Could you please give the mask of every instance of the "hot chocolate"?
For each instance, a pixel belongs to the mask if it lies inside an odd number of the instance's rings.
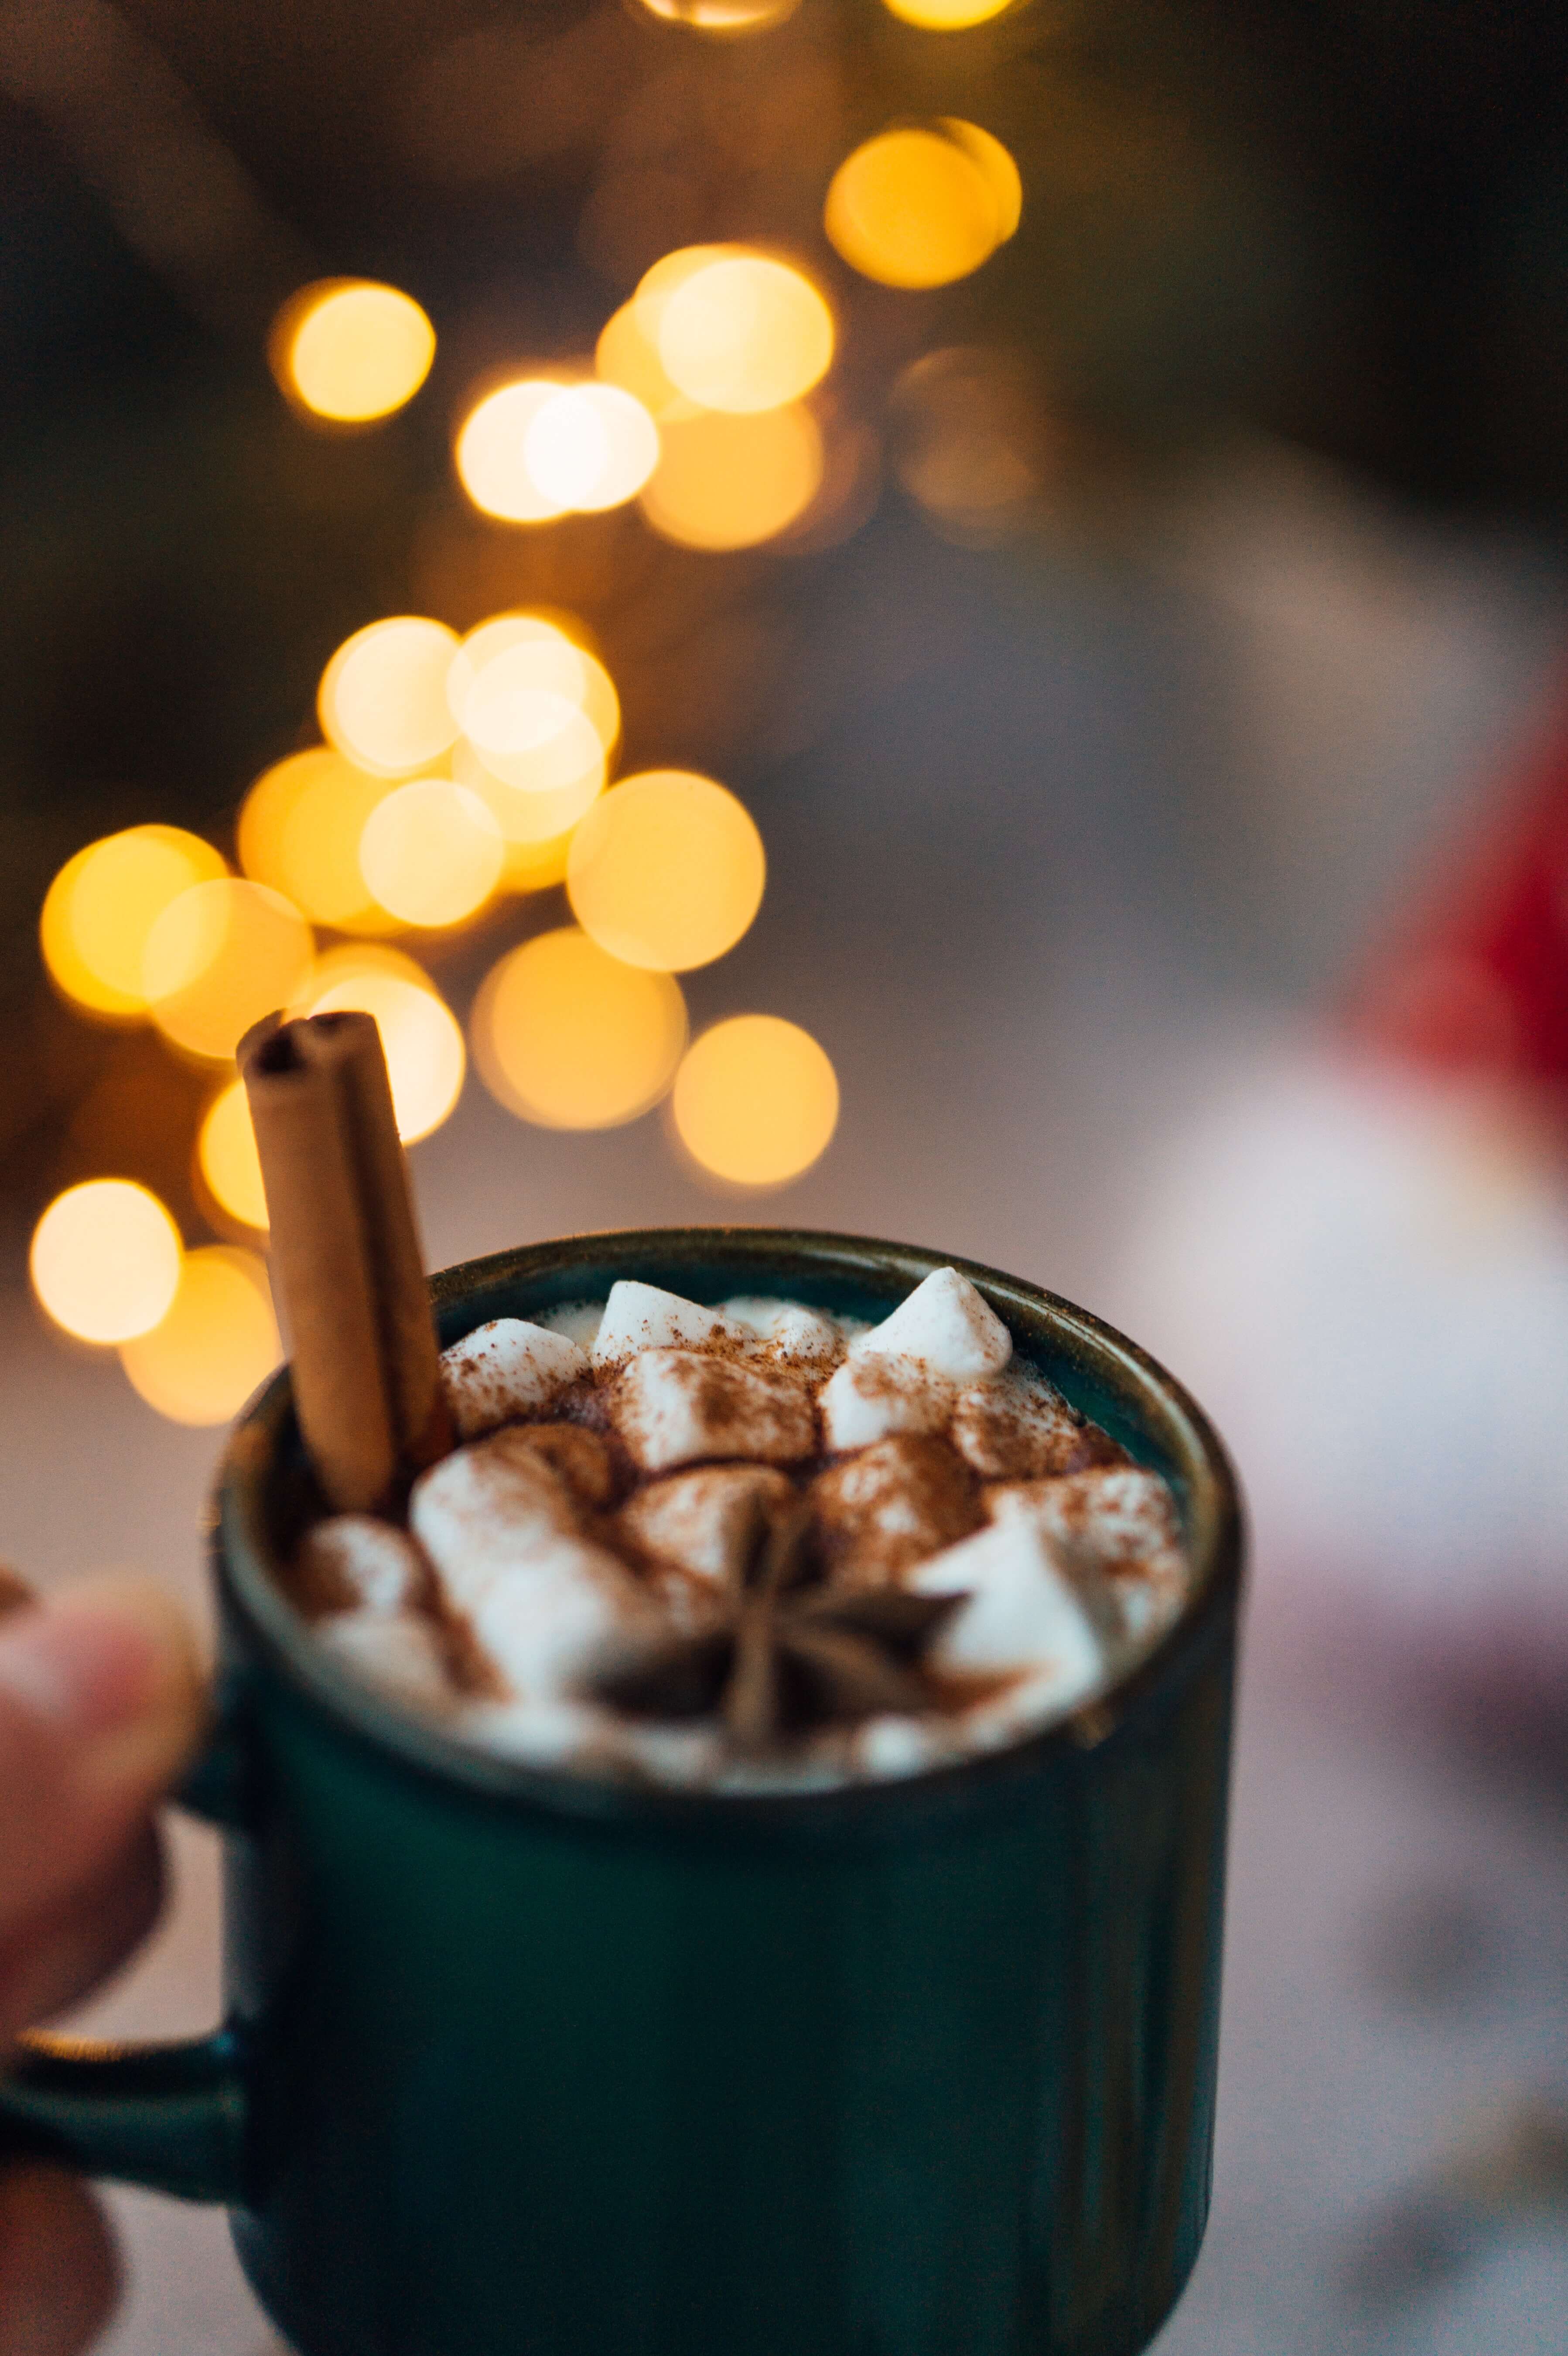
[[[403,1706],[436,1715],[459,1737],[542,1765],[716,1789],[808,1788],[908,1773],[1012,1742],[1076,1708],[1123,1676],[1179,1614],[1189,1587],[1171,1493],[1013,1351],[1009,1333],[972,1284],[943,1268],[874,1328],[789,1301],[740,1297],[710,1308],[636,1281],[616,1282],[607,1298],[483,1325],[444,1354],[441,1377],[459,1445],[413,1480],[405,1523],[341,1513],[310,1527],[293,1562],[293,1597],[334,1655]]]

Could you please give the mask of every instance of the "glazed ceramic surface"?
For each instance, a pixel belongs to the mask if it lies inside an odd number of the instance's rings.
[[[1241,1549],[1236,1498],[1223,1453],[1195,1407],[1148,1357],[1085,1313],[1029,1286],[963,1263],[1028,1356],[1177,1491],[1198,1578],[1193,1604],[1150,1659],[1103,1700],[1011,1751],[900,1782],[827,1793],[741,1797],[641,1789],[528,1769],[464,1747],[353,1682],[312,1644],[274,1575],[313,1500],[283,1374],[261,1392],[232,1436],[214,1510],[213,1558],[224,1628],[219,1737],[189,1797],[227,1826],[226,2024],[213,2039],[124,2055],[37,2046],[0,2093],[0,2136],[117,2177],[229,2204],[244,2269],[282,2332],[306,2356],[1130,2356],[1157,2330],[1194,2263],[1208,2206],[1217,2043],[1225,1810]],[[943,1260],[938,1254],[827,1235],[722,1229],[639,1232],[539,1245],[448,1271],[433,1286],[443,1340],[637,1276],[702,1301],[765,1290],[875,1320]]]

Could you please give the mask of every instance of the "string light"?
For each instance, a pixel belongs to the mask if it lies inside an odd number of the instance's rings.
[[[423,384],[433,359],[437,338],[427,314],[411,296],[391,286],[369,281],[328,280],[302,288],[280,311],[270,342],[273,368],[283,387],[315,414],[339,423],[363,423],[382,417],[403,406]]]
[[[550,498],[535,480],[527,461],[528,433],[540,411],[562,390],[557,381],[529,378],[501,386],[477,402],[461,426],[454,447],[454,459],[460,480],[470,499],[484,512],[510,523],[542,523],[565,513],[564,504]]]
[[[238,827],[239,861],[248,877],[284,894],[314,922],[348,932],[386,932],[395,922],[374,901],[360,869],[359,844],[367,819],[389,789],[387,781],[357,767],[333,747],[315,747],[278,762],[254,781],[242,806]]]
[[[833,316],[820,291],[804,273],[784,262],[758,253],[733,252],[708,262],[684,277],[662,303],[657,327],[657,351],[662,369],[675,388],[702,408],[743,413],[771,410],[798,399],[820,380],[832,362],[835,341]]]
[[[613,752],[620,734],[620,702],[608,672],[579,635],[560,623],[536,613],[510,612],[489,617],[465,635],[449,669],[448,689],[450,706],[461,727],[469,728],[469,702],[482,672],[518,647],[536,649],[490,680],[489,695],[515,688],[545,690],[578,705],[591,721],[608,755]]]
[[[178,1230],[166,1208],[148,1188],[123,1179],[100,1179],[72,1186],[57,1197],[39,1219],[30,1242],[29,1270],[37,1298],[54,1322],[75,1337],[96,1344],[118,1344],[147,1331],[162,1320],[176,1294],[183,1253]]]
[[[166,1419],[188,1426],[209,1426],[229,1422],[280,1360],[281,1349],[264,1265],[254,1253],[230,1246],[208,1246],[187,1253],[180,1269],[177,1286],[166,1314],[149,1333],[121,1345],[120,1362],[137,1394]]]
[[[825,1151],[837,1126],[840,1094],[832,1064],[821,1046],[802,1027],[773,1016],[751,1013],[719,1023],[700,1035],[685,1056],[676,1079],[670,1108],[677,1135],[699,1164],[730,1183],[774,1187],[802,1173]]]
[[[568,859],[568,889],[572,909],[583,929],[610,956],[634,966],[676,972],[704,965],[726,953],[746,932],[762,901],[766,864],[761,836],[748,812],[734,796],[710,779],[688,772],[663,769],[627,778],[597,802],[578,827]]]
[[[685,1004],[679,987],[667,973],[641,970],[618,961],[576,928],[566,927],[537,937],[503,958],[483,983],[470,1023],[475,1057],[486,1087],[509,1111],[539,1126],[577,1130],[618,1126],[646,1111],[667,1091],[688,1037]]]
[[[767,30],[791,17],[800,0],[640,0],[640,5],[654,17],[712,36],[731,37]]]
[[[360,863],[367,885],[380,906],[408,925],[434,929],[458,923],[478,911],[496,887],[504,859],[504,844],[497,821],[481,797],[451,778],[417,779],[392,791],[372,809],[360,840]]]
[[[264,1015],[292,999],[309,969],[313,949],[311,932],[296,907],[282,894],[256,883],[227,878],[196,884],[167,905],[149,931],[144,962],[144,983],[154,1023],[172,1044],[198,1058],[219,1062],[232,1056],[245,1031]]]
[[[46,895],[40,920],[40,944],[47,970],[60,991],[92,1014],[123,1018],[144,1016],[148,1006],[143,971],[148,935],[165,907],[194,885],[226,874],[225,861],[208,843],[181,829],[149,824],[123,830],[86,846],[60,869]]]
[[[969,28],[997,17],[1013,4],[1013,0],[884,0],[891,13],[907,23],[927,30],[944,32]]]
[[[386,948],[355,944],[331,952],[320,959],[296,1012],[311,1014],[353,1010],[371,1012],[380,1032],[400,1138],[409,1144],[431,1133],[447,1119],[461,1094],[467,1061],[460,1026],[428,976],[413,960]]]
[[[262,1231],[270,1225],[257,1146],[243,1081],[237,1078],[227,1085],[213,1099],[203,1117],[197,1140],[197,1167],[211,1194],[223,1210],[242,1225]]]
[[[576,750],[576,773],[562,787],[546,790],[517,786],[491,771],[465,738],[453,751],[453,777],[485,802],[499,830],[505,849],[503,880],[536,872],[550,846],[566,840],[604,787],[607,767],[598,740],[581,713],[569,708],[570,734],[550,747],[567,767],[565,753]]]
[[[632,499],[654,470],[659,454],[659,430],[641,401],[623,388],[604,383],[589,383],[559,389],[538,408],[526,431],[523,454],[526,470],[541,495],[564,510],[597,513]]]
[[[322,675],[316,705],[324,734],[346,759],[373,775],[391,779],[437,762],[458,734],[446,692],[446,679],[458,642],[455,632],[437,621],[419,616],[395,616],[370,624],[349,637],[335,653]]]
[[[1022,195],[1015,165],[1001,144],[975,126],[946,120],[937,126],[891,129],[862,144],[840,165],[829,186],[823,219],[827,234],[837,252],[857,272],[881,284],[910,289],[946,284],[974,273],[1017,227]]]
[[[664,424],[660,462],[641,496],[644,515],[660,535],[677,544],[711,551],[729,551],[759,544],[789,529],[810,507],[823,478],[824,459],[821,434],[807,407],[794,404],[749,415],[705,412]]]

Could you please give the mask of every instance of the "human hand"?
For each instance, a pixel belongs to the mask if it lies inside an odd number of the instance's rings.
[[[201,1679],[187,1624],[169,1596],[149,1582],[105,1579],[65,1591],[42,1606],[0,1572],[0,2051],[1,2068],[17,2034],[75,2004],[134,1948],[155,1921],[162,1896],[162,1854],[151,1811],[197,1746],[204,1719]],[[114,2304],[120,2270],[109,2228],[94,2199],[63,2169],[27,2160],[0,2169],[0,2356],[76,2356],[101,2329]]]

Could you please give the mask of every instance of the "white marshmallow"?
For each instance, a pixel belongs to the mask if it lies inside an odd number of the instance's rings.
[[[1012,1343],[1008,1331],[975,1288],[951,1267],[936,1269],[914,1289],[890,1316],[857,1341],[853,1355],[912,1359],[936,1378],[957,1386],[984,1380],[999,1373],[1012,1356]]]
[[[471,1704],[462,1712],[461,1730],[464,1737],[504,1757],[539,1766],[555,1766],[574,1762],[590,1751],[603,1737],[609,1715],[588,1702],[559,1699],[529,1702],[483,1701]]]
[[[456,1451],[422,1474],[413,1484],[410,1504],[410,1526],[435,1568],[448,1601],[460,1612],[472,1612],[494,1581],[549,1552],[562,1538],[575,1536],[578,1517],[571,1493],[539,1457],[483,1443]]]
[[[896,1433],[928,1433],[943,1430],[951,1411],[953,1395],[947,1385],[933,1380],[914,1361],[884,1358],[869,1351],[867,1335],[818,1393],[826,1446],[835,1451],[861,1448]]]
[[[968,1592],[969,1599],[936,1633],[927,1654],[933,1665],[959,1672],[1026,1672],[1014,1690],[984,1707],[986,1719],[999,1715],[1014,1724],[1072,1708],[1101,1681],[1106,1668],[1103,1649],[1089,1614],[1071,1580],[1060,1569],[1037,1529],[1020,1517],[992,1525],[918,1567],[906,1580],[912,1591],[933,1595]]]
[[[1065,1478],[1003,1485],[987,1493],[986,1501],[995,1526],[1026,1526],[1035,1530],[1071,1577],[1106,1632],[1127,1645],[1149,1643],[1179,1616],[1188,1592],[1188,1571],[1170,1491],[1158,1475],[1139,1467],[1094,1468]]]
[[[896,1778],[918,1772],[943,1758],[946,1749],[940,1730],[914,1718],[899,1715],[884,1715],[868,1720],[855,1731],[851,1745],[852,1764],[863,1774],[876,1778]]]
[[[791,1462],[812,1454],[816,1445],[815,1416],[804,1385],[781,1370],[754,1367],[685,1351],[660,1348],[643,1351],[624,1368],[612,1397],[612,1418],[637,1464],[656,1472],[699,1460],[744,1458],[765,1462]]]
[[[507,1421],[547,1409],[571,1383],[590,1372],[590,1358],[579,1343],[563,1333],[516,1319],[503,1318],[481,1325],[443,1354],[441,1362],[444,1387],[460,1439],[472,1440]]]
[[[745,1327],[722,1312],[637,1280],[622,1280],[612,1288],[592,1351],[595,1368],[609,1368],[640,1352],[666,1348],[692,1348],[718,1339],[745,1345],[752,1338]]]
[[[578,1538],[560,1537],[528,1562],[495,1577],[467,1613],[474,1637],[516,1701],[530,1703],[567,1698],[611,1644],[643,1632],[654,1616],[635,1579],[617,1558]]]
[[[782,1508],[794,1494],[788,1479],[775,1469],[755,1464],[711,1465],[658,1482],[636,1494],[622,1511],[621,1521],[635,1542],[708,1582],[723,1583],[739,1577],[756,1530],[759,1507]]]
[[[1084,1460],[1084,1426],[1050,1380],[1025,1362],[1014,1361],[997,1376],[965,1388],[956,1401],[950,1434],[953,1444],[983,1479],[1030,1479],[1065,1472]]]
[[[332,1516],[310,1527],[301,1543],[294,1577],[307,1609],[318,1598],[317,1608],[358,1610],[387,1614],[414,1606],[424,1588],[428,1572],[418,1548],[403,1532],[391,1524],[368,1515],[353,1514]]]
[[[365,1609],[331,1616],[315,1623],[315,1635],[345,1666],[391,1698],[410,1707],[444,1714],[451,1711],[458,1698],[434,1624],[419,1613]]]
[[[565,1335],[577,1343],[587,1354],[592,1352],[603,1319],[605,1304],[603,1301],[580,1301],[561,1303],[539,1312],[533,1322],[545,1330]]]
[[[763,1297],[741,1296],[724,1302],[723,1312],[731,1320],[742,1325],[783,1360],[806,1365],[835,1360],[841,1353],[845,1340],[837,1324],[826,1313],[795,1302]]]

